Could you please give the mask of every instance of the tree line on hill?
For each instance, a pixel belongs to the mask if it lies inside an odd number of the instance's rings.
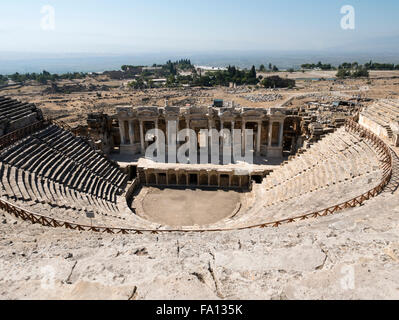
[[[336,75],[337,78],[359,78],[364,77],[368,78],[369,76],[369,71],[366,65],[361,65],[356,62],[352,63],[344,63],[340,65],[339,65],[337,74]]]
[[[17,83],[24,83],[27,81],[36,81],[42,84],[47,84],[48,81],[54,81],[66,79],[72,80],[77,79],[82,79],[86,77],[86,73],[79,73],[79,72],[60,74],[52,74],[44,70],[43,72],[39,73],[29,73],[21,74],[17,72],[13,74],[9,75],[0,75],[0,84],[4,84],[11,80]]]
[[[259,72],[278,72],[279,70],[277,66],[275,65],[271,65],[273,64],[269,63],[268,68],[267,70],[264,64],[261,64],[259,68]]]
[[[283,79],[277,76],[264,78],[260,75],[258,76],[255,66],[248,70],[245,69],[241,70],[234,66],[228,66],[227,70],[208,71],[203,74],[194,69],[190,75],[182,75],[175,72],[176,64],[169,61],[165,64],[169,69],[169,75],[167,76],[165,86],[168,87],[178,87],[184,85],[207,87],[222,86],[229,86],[231,82],[240,85],[255,85],[259,84],[265,87],[278,88],[291,87],[295,87],[295,80]],[[137,89],[142,89],[155,87],[152,79],[141,76],[127,84],[132,88]],[[186,63],[187,69],[191,62],[188,60]]]
[[[278,72],[280,68],[269,63],[267,67],[262,63],[257,70],[254,65],[250,70],[244,69],[240,69],[234,66],[228,66],[227,70],[208,71],[204,74],[198,73],[190,59],[181,59],[176,61],[169,60],[164,64],[154,64],[150,67],[129,65],[123,65],[119,71],[108,71],[103,73],[113,79],[130,79],[135,78],[135,80],[129,83],[130,87],[139,89],[150,88],[155,86],[152,80],[161,78],[166,80],[166,86],[173,87],[182,85],[203,86],[207,87],[216,86],[228,86],[231,82],[240,85],[260,85],[266,87],[291,87],[295,86],[295,81],[278,77],[268,77],[264,79],[261,75],[257,76],[257,72]],[[369,70],[399,70],[399,64],[387,63],[380,63],[371,61],[362,65],[357,62],[344,62],[336,68],[330,64],[325,64],[320,61],[316,64],[312,63],[301,64],[302,72],[306,69],[333,70],[337,70],[337,78],[350,78],[369,77]],[[36,81],[42,84],[59,80],[67,79],[71,80],[84,78],[88,74],[79,72],[60,74],[52,74],[44,70],[40,73],[26,73],[24,74],[16,73],[9,75],[0,75],[0,85],[4,85],[10,80],[20,84],[30,80]],[[182,75],[178,71],[191,71],[191,75]],[[295,72],[292,67],[288,72]]]
[[[330,64],[323,64],[321,61],[316,64],[302,64],[301,67],[303,69],[308,69],[315,70],[313,69],[328,70],[337,70],[336,76],[339,78],[352,78],[369,77],[369,70],[379,71],[394,70],[399,70],[399,64],[396,65],[392,63],[380,63],[371,61],[362,65],[357,62],[345,62],[341,64],[336,68]]]
[[[313,69],[330,70],[335,70],[335,66],[334,68],[331,64],[323,64],[320,60],[317,64],[311,63],[312,64],[306,63],[308,64],[302,64],[301,67],[303,69],[308,69],[315,70]]]

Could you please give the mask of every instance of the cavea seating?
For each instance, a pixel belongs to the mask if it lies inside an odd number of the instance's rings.
[[[28,125],[33,122],[42,120],[43,118],[41,110],[37,108],[34,104],[20,102],[20,101],[5,97],[0,96],[0,135],[3,135]]]
[[[41,110],[29,104],[23,104],[8,98],[0,97],[0,114],[3,118],[3,133],[0,137],[0,207],[25,219],[28,214],[32,222],[52,226],[74,226],[83,230],[88,226],[92,229],[98,227],[107,232],[133,230],[134,232],[168,230],[176,230],[174,228],[145,220],[136,215],[134,209],[129,208],[127,198],[132,199],[135,189],[141,182],[139,177],[128,187],[128,178],[115,163],[110,161],[100,152],[93,149],[85,140],[51,122],[41,119]],[[335,131],[275,169],[259,184],[253,184],[245,206],[238,206],[233,215],[209,225],[181,226],[178,230],[221,230],[246,228],[286,220],[320,211],[352,200],[381,186],[383,181],[389,181],[387,166],[392,165],[386,144],[352,121]],[[374,112],[375,120],[384,124],[398,116],[399,105],[382,101],[378,105],[378,111],[372,107],[366,112]],[[4,134],[21,119],[24,126],[8,134]]]
[[[383,176],[383,171],[380,166],[380,155],[376,152],[376,148],[367,141],[356,134],[350,133],[343,127],[330,134],[303,153],[299,155],[270,174],[261,185],[254,185],[257,199],[253,207],[248,211],[209,227],[222,227],[237,228],[285,219],[320,210],[351,199],[371,189],[380,183]]]

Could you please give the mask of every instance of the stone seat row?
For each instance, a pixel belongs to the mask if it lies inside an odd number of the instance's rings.
[[[32,104],[27,103],[23,103],[19,101],[10,99],[5,99],[7,100],[0,101],[0,119],[2,118],[6,118],[12,121],[23,117],[36,112],[36,106]]]
[[[79,191],[69,188],[43,177],[38,177],[36,174],[24,171],[15,167],[10,166],[6,164],[1,164],[0,172],[2,175],[2,184],[10,198],[14,198],[16,200],[22,200],[29,204],[32,202],[49,202],[60,207],[67,205],[77,205],[76,203],[72,203],[65,201],[65,196],[67,193],[77,201],[79,200],[75,196]],[[111,202],[87,193],[86,195],[90,196],[90,200],[88,201],[88,205],[107,208],[105,209],[115,211],[116,205]]]
[[[86,219],[86,212],[93,212],[96,216],[100,216],[100,220],[106,217],[115,224],[121,221],[125,220],[120,214],[118,206],[113,203],[86,193],[79,192],[45,178],[41,178],[33,174],[5,164],[0,164],[1,190],[1,197],[14,201],[18,205],[37,213],[56,218],[73,222],[82,222],[82,218]]]
[[[378,101],[377,105],[389,115],[393,116],[393,118],[397,119],[399,116],[399,107],[398,105],[399,103],[395,103],[394,101],[385,101],[382,100]]]
[[[48,129],[38,133],[34,136],[43,141],[51,147],[63,153],[75,161],[87,166],[94,173],[104,177],[119,188],[124,187],[124,179],[125,177],[116,166],[110,166],[110,162],[102,155],[96,152],[86,143],[80,138],[76,138],[73,134],[56,126],[51,126]],[[112,171],[110,176],[106,174],[109,173],[108,169],[117,169]]]
[[[342,128],[317,143],[301,155],[294,158],[284,165],[278,168],[259,185],[255,185],[253,190],[255,199],[253,206],[245,212],[239,213],[233,219],[227,219],[206,227],[214,228],[229,228],[242,227],[285,219],[320,210],[352,199],[374,188],[380,183],[383,176],[383,170],[380,162],[382,155],[373,145],[356,134],[348,133]],[[272,187],[268,190],[265,186],[270,185],[269,178],[274,175],[275,180]],[[292,169],[287,175],[287,167]]]
[[[51,151],[47,150],[43,147],[37,147],[34,143],[32,147],[27,148],[27,155],[23,152],[9,160],[10,155],[6,159],[2,159],[4,163],[17,167],[29,172],[33,173],[39,177],[44,177],[59,183],[63,184],[80,191],[90,193],[94,195],[103,197],[111,202],[112,198],[107,197],[108,194],[116,193],[117,188],[113,185],[93,174],[85,168],[76,164],[59,154],[54,155]],[[28,151],[31,148],[35,150],[33,154]]]
[[[111,165],[104,159],[104,161],[99,161],[99,155],[93,151],[86,149],[83,157],[88,160],[73,158],[69,157],[68,154],[61,152],[55,148],[50,147],[34,136],[30,136],[17,144],[0,153],[0,159],[1,161],[36,174],[69,186],[80,191],[91,193],[99,196],[111,188],[112,192],[120,193],[124,183],[126,183],[126,176],[121,173],[119,169]]]
[[[335,135],[335,139],[326,138],[316,144],[306,152],[296,157],[285,165],[271,173],[265,181],[264,184],[266,189],[272,189],[290,180],[295,179],[304,175],[311,173],[318,168],[323,168],[327,162],[336,161],[338,164],[345,163],[353,164],[356,170],[365,165],[363,157],[373,162],[375,159],[375,155],[372,148],[368,147],[363,141],[357,140],[351,140],[344,135],[342,131],[338,131],[338,135]],[[359,173],[355,171],[352,176],[358,175]],[[356,159],[358,159],[359,163],[356,163]],[[327,167],[326,171],[331,171]]]
[[[60,221],[66,221],[83,225],[88,225],[92,224],[96,226],[119,227],[138,229],[158,229],[162,227],[158,224],[149,222],[132,213],[128,207],[124,197],[118,195],[116,203],[111,202],[84,192],[80,192],[71,188],[29,172],[10,166],[6,164],[0,163],[0,181],[1,185],[0,192],[1,197],[35,213],[54,218]],[[92,221],[86,214],[90,212],[95,214]]]
[[[206,228],[239,228],[286,219],[317,211],[342,203],[370,190],[380,183],[382,175],[380,170],[375,171],[355,178],[354,179],[335,184],[331,184],[326,187],[312,192],[308,192],[284,201],[277,202],[272,205],[265,207],[260,204],[260,201],[256,201],[254,206],[246,212],[233,218],[229,218],[212,225],[206,226]],[[258,191],[257,193],[263,195],[263,193]],[[262,188],[259,184],[258,189]]]
[[[290,181],[282,186],[273,189],[269,192],[265,194],[266,199],[265,207],[273,205],[276,203],[281,202],[309,193],[317,191],[321,189],[330,187],[331,185],[335,185],[361,177],[377,170],[380,170],[378,166],[365,167],[364,165],[360,167],[358,163],[352,164],[347,168],[334,161],[333,161],[327,166],[314,172],[314,174],[308,174],[296,179]]]
[[[390,109],[380,103],[378,105],[374,105],[368,108],[362,112],[363,114],[368,116],[372,119],[378,123],[383,126],[387,126],[393,121],[398,121],[399,117],[399,115],[395,113]]]
[[[260,208],[251,219],[251,224],[255,224],[262,223],[266,221],[273,221],[285,219],[321,210],[347,201],[368,191],[376,186],[380,182],[382,175],[381,170],[376,170],[375,172],[371,172],[362,176],[357,177],[353,179],[330,185],[312,192],[305,193],[297,197],[295,197],[278,202],[270,206]]]

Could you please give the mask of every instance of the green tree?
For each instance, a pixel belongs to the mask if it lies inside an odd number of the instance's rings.
[[[350,76],[350,71],[346,69],[342,68],[339,68],[337,73],[336,76],[338,78],[345,78]]]
[[[269,88],[291,88],[295,87],[296,82],[292,79],[284,79],[278,76],[270,76],[272,77],[267,77],[263,79],[261,83],[264,87]]]
[[[255,66],[252,66],[252,67],[249,74],[249,78],[256,78],[257,74],[256,75],[256,70]]]

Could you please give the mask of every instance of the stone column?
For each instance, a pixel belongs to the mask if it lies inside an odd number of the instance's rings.
[[[242,137],[242,142],[241,140],[242,146],[242,156],[246,155],[245,154],[246,138],[244,137],[246,137],[245,133],[246,125],[246,121],[244,120],[242,120],[242,133],[241,131]]]
[[[126,143],[125,133],[124,120],[120,119],[119,120],[119,126],[121,141],[121,145],[125,145]]]
[[[145,153],[144,136],[143,122],[144,121],[140,120],[140,135],[141,149],[141,153],[143,154]]]
[[[157,155],[158,157],[159,153],[159,141],[160,140],[156,139]],[[154,122],[155,126],[155,130],[159,129],[158,128],[158,120],[157,118]]]
[[[181,119],[177,118],[176,121],[176,139],[177,141],[178,134],[180,130],[179,125],[180,127],[180,122],[179,120]],[[176,147],[178,148],[181,144],[178,140],[176,143]]]
[[[269,125],[268,138],[268,147],[271,147],[272,145],[272,134],[273,122],[271,121],[269,121]]]
[[[133,145],[134,143],[134,125],[133,120],[129,120],[129,134],[130,144]]]
[[[211,146],[212,141],[211,136],[212,138],[211,131],[213,128],[213,120],[208,119],[208,152],[209,156],[208,158],[208,162],[211,161],[211,157],[212,151]],[[209,183],[208,184],[209,186]]]
[[[221,141],[220,139],[221,143],[220,145],[222,152],[223,155],[224,140],[224,136],[223,133],[224,125],[223,121],[221,119],[220,126],[220,131]]]
[[[258,123],[257,135],[257,139],[256,144],[257,144],[256,148],[257,152],[257,155],[260,155],[261,149],[261,127],[262,123],[260,120]]]
[[[168,149],[169,145],[168,134],[168,122],[170,121],[165,118],[165,133],[164,131],[165,137],[165,145],[166,159],[168,162],[167,158],[168,160]]]
[[[282,121],[281,123],[280,121],[279,140],[279,147],[282,147],[283,143],[283,135],[284,125],[284,121]]]
[[[290,154],[293,155],[295,154],[296,148],[296,139],[294,135],[291,139],[291,147]]]

